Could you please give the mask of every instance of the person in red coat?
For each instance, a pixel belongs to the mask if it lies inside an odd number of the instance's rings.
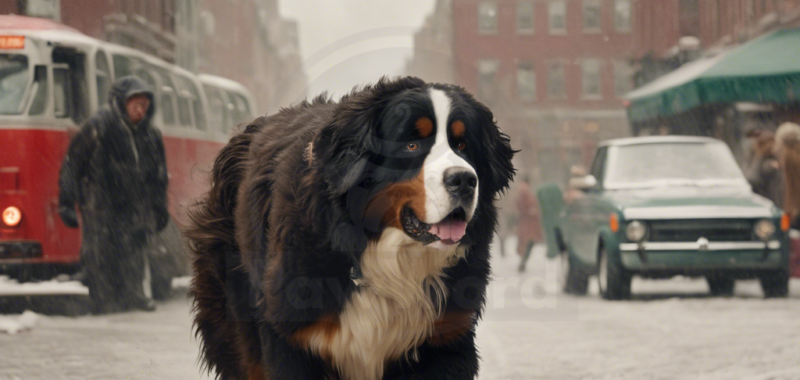
[[[517,233],[518,241],[517,252],[521,258],[518,270],[521,273],[525,271],[526,263],[536,243],[540,243],[543,237],[539,212],[538,203],[527,178],[518,186],[517,204],[517,208],[519,215],[517,226]]]

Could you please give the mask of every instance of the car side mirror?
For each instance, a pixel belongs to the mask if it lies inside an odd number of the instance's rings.
[[[597,186],[597,181],[595,177],[591,175],[586,175],[588,176],[577,177],[570,179],[569,183],[569,187],[583,191],[591,190]]]

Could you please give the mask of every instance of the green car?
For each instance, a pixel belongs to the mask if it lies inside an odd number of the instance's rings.
[[[572,179],[568,205],[557,185],[545,185],[537,190],[548,244],[548,256],[561,258],[561,287],[567,293],[586,294],[590,276],[597,275],[600,292],[605,299],[625,299],[631,296],[631,280],[633,275],[649,278],[668,278],[678,275],[706,278],[714,295],[732,295],[736,279],[759,278],[765,297],[783,297],[787,296],[789,279],[788,238],[789,219],[772,202],[754,193],[727,146],[720,141],[701,137],[669,137],[663,136],[611,140],[600,145],[588,176]]]

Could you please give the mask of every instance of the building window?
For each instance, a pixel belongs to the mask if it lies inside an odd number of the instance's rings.
[[[584,98],[598,98],[602,97],[601,86],[600,60],[590,59],[582,62],[582,85]]]
[[[567,5],[565,0],[554,0],[549,2],[548,6],[549,22],[549,30],[551,34],[566,34],[567,30],[566,25],[566,17]]]
[[[632,86],[632,73],[633,71],[630,65],[626,62],[622,61],[614,62],[614,73],[615,89],[615,93],[618,97],[622,97],[633,89]]]
[[[600,32],[601,28],[601,5],[600,0],[584,0],[583,5],[583,13],[584,31],[592,33],[593,32]]]
[[[536,98],[536,77],[533,62],[522,62],[518,65],[517,76],[517,88],[519,99],[525,101],[534,101]]]
[[[534,5],[533,1],[524,0],[517,2],[517,29],[518,33],[534,33]]]
[[[497,33],[497,3],[485,1],[478,4],[478,22],[479,32],[485,34],[490,34]]]
[[[553,62],[549,64],[548,70],[547,87],[548,97],[552,99],[557,99],[566,98],[565,73],[564,62]]]
[[[615,22],[615,26],[617,31],[627,32],[631,30],[632,8],[631,0],[615,0],[614,4]]]
[[[496,95],[496,76],[499,66],[499,62],[494,59],[483,59],[478,61],[478,94],[481,99],[488,102],[492,100]]]

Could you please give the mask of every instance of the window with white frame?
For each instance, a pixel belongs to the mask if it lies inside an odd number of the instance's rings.
[[[517,70],[517,91],[520,100],[527,101],[534,101],[536,98],[536,79],[534,66],[533,62],[519,62]]]
[[[521,0],[517,2],[516,14],[517,28],[518,33],[529,34],[534,32],[534,2],[529,0]]]
[[[585,32],[599,32],[601,29],[601,15],[602,9],[600,0],[583,0],[583,28]]]
[[[499,61],[495,59],[482,59],[477,62],[478,76],[478,96],[483,100],[489,102],[497,95],[496,75],[499,67]]]
[[[552,34],[566,34],[567,30],[566,22],[567,4],[565,0],[553,0],[548,3],[549,32]]]
[[[552,62],[548,65],[547,82],[547,89],[548,97],[552,99],[561,99],[566,97],[565,70],[565,66],[563,62],[558,61]]]
[[[615,61],[614,64],[614,73],[615,93],[618,97],[622,97],[633,89],[632,82],[633,70],[629,63],[624,61]]]
[[[601,78],[601,62],[596,59],[587,59],[582,62],[582,82],[583,96],[586,98],[597,98],[602,97]]]
[[[487,1],[479,2],[478,9],[478,27],[480,33],[489,34],[497,33],[497,5],[495,2]]]
[[[631,30],[632,21],[632,4],[631,0],[614,0],[614,13],[615,27],[617,31],[627,32]]]

